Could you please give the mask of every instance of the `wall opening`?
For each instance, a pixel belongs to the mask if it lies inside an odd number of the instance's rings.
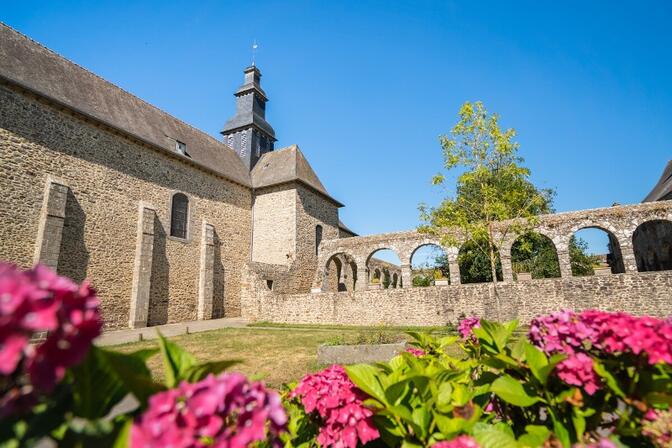
[[[411,256],[411,278],[413,287],[424,287],[438,285],[449,285],[449,263],[447,254],[441,246],[429,243],[421,245],[414,250]]]
[[[461,284],[475,283],[492,282],[492,272],[487,242],[476,242],[472,240],[463,244],[458,253],[458,262],[460,270]],[[497,281],[503,281],[501,263],[498,250],[495,247],[496,261],[495,266]]]
[[[315,253],[316,257],[318,255],[319,247],[321,243],[323,236],[323,228],[321,225],[317,225],[315,229]]]
[[[667,270],[672,269],[672,222],[665,220],[654,220],[645,222],[638,226],[633,235],[633,247],[638,271],[643,272]]]
[[[390,249],[384,248],[377,250],[370,254],[367,260],[368,284],[368,288],[374,289],[377,288],[387,289],[394,286],[393,278],[396,273],[399,279],[401,276],[401,263],[397,253]]]
[[[182,193],[177,193],[172,196],[171,211],[171,218],[170,235],[174,237],[185,239],[187,238],[188,212],[189,201],[186,195]]]
[[[511,248],[511,259],[514,276],[516,280],[523,280],[527,278],[537,279],[550,278],[556,278],[561,276],[559,261],[556,248],[552,240],[546,236],[535,232],[529,232],[517,238]]]
[[[354,291],[357,281],[357,266],[354,260],[350,255],[343,253],[338,253],[331,256],[327,262],[325,269],[325,274],[324,291],[339,292]]]
[[[574,276],[607,275],[613,273],[621,273],[625,272],[624,265],[619,243],[615,236],[610,232],[604,229],[597,227],[588,227],[579,230],[573,234],[570,239],[568,247],[572,274]]]

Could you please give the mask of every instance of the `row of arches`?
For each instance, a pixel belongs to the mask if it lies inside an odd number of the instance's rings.
[[[460,283],[475,283],[492,281],[489,259],[472,241],[462,245],[456,255],[449,257],[445,249],[434,243],[422,243],[412,251],[405,279],[402,274],[402,263],[397,252],[390,248],[377,249],[366,257],[365,266],[359,268],[353,256],[342,252],[332,255],[325,266],[325,287],[330,291],[352,291],[356,289],[392,289],[402,287],[419,287]],[[624,260],[618,240],[612,232],[600,227],[587,227],[576,230],[569,241],[568,250],[572,276],[605,275],[625,272]],[[501,256],[510,257],[514,280],[521,281],[535,279],[560,277],[562,272],[556,246],[550,238],[540,233],[531,232],[517,238]],[[650,220],[638,226],[632,236],[632,245],[638,272],[672,270],[672,222],[665,220]],[[500,251],[496,249],[497,259],[495,276],[501,281],[503,276]],[[604,249],[596,251],[589,249],[589,241],[593,247],[602,245]],[[410,284],[404,286],[404,280]]]

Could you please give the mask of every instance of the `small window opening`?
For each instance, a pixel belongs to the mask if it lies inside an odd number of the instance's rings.
[[[177,193],[172,197],[171,214],[171,225],[170,232],[171,236],[185,239],[187,235],[188,209],[189,203],[187,196],[181,193]]]
[[[273,280],[266,280],[266,284],[268,289],[271,290],[273,290]]]
[[[320,244],[322,240],[323,229],[321,225],[317,225],[315,229],[315,252],[316,256],[318,255],[319,247]]]
[[[186,143],[181,142],[176,140],[176,151],[184,155],[187,155],[187,147]]]

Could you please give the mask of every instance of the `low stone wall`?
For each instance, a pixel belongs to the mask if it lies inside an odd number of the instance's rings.
[[[318,347],[317,354],[317,361],[318,365],[334,364],[347,364],[366,363],[383,362],[388,361],[406,349],[406,342],[399,342],[401,343],[383,344],[349,345],[338,345],[334,346],[322,345]]]
[[[258,288],[249,288],[242,293],[243,317],[253,321],[311,324],[378,325],[443,325],[456,322],[461,315],[475,315],[491,319],[520,319],[524,324],[537,315],[563,309],[579,310],[592,308],[627,312],[640,315],[646,314],[664,317],[672,314],[672,270],[647,273],[617,274],[606,276],[577,277],[498,283],[497,296],[491,283],[461,285],[330,293],[298,294],[278,294]],[[501,317],[498,312],[497,301],[500,305]]]

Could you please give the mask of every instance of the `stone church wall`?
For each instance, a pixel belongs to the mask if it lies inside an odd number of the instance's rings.
[[[257,192],[254,201],[254,231],[252,251],[252,260],[255,262],[288,266],[292,263],[296,249],[296,190],[285,185],[281,185],[265,188]]]
[[[497,314],[497,300],[491,283],[448,286],[440,286],[330,293],[284,295],[261,289],[259,280],[250,282],[243,292],[243,316],[253,321],[261,321],[304,324],[381,325],[407,325],[430,326],[456,323],[461,315],[475,315],[491,319],[501,319]],[[672,314],[672,271],[535,280],[520,282],[499,283],[497,287],[502,319],[519,319],[524,324],[537,315],[565,309],[583,310],[592,308],[666,317]]]
[[[68,112],[60,110],[0,84],[0,259],[27,267],[33,265],[36,241],[42,213],[46,182],[50,177],[67,186],[67,193],[61,243],[57,263],[59,273],[80,280],[92,278],[101,299],[106,329],[128,327],[138,235],[139,203],[150,204],[155,211],[153,222],[146,225],[153,236],[148,315],[149,325],[197,319],[199,280],[205,278],[200,265],[205,242],[203,220],[210,225],[209,251],[213,316],[240,316],[240,274],[248,258],[251,235],[251,194],[250,190],[184,163]],[[180,191],[189,197],[189,231],[185,241],[169,236],[171,196]]]

